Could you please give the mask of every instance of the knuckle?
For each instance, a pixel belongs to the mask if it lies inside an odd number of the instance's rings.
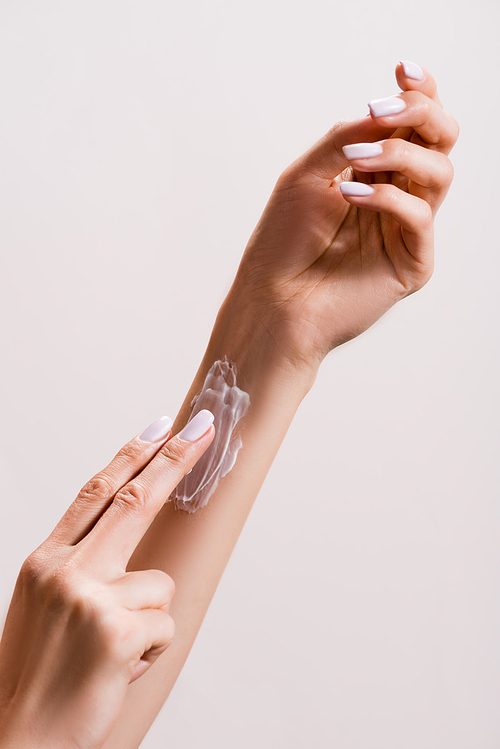
[[[384,188],[383,193],[384,200],[387,204],[388,209],[391,213],[396,212],[400,209],[402,200],[402,191],[392,185],[388,185],[384,186],[381,185],[380,187]]]
[[[158,572],[160,581],[163,586],[165,599],[169,602],[173,599],[175,592],[175,583],[173,579],[167,574],[159,570],[154,572]]]
[[[149,569],[146,574],[150,575],[153,581],[157,581],[164,584],[165,588],[172,586],[174,586],[174,582],[172,578],[165,572],[159,569]]]
[[[341,137],[345,130],[347,125],[349,124],[348,120],[344,118],[339,120],[332,126],[328,132],[325,137],[329,140],[333,141],[334,147],[341,152],[341,145],[342,137]]]
[[[432,230],[434,218],[432,209],[429,203],[425,201],[421,201],[422,203],[420,211],[419,222],[421,223],[423,230]]]
[[[167,646],[169,646],[173,640],[175,635],[175,623],[172,617],[168,614],[164,612],[163,627],[163,635],[162,639]]]
[[[23,563],[20,570],[19,577],[20,581],[26,586],[31,587],[39,585],[42,580],[45,576],[47,567],[46,562],[38,550],[36,550],[30,554]]]
[[[451,127],[452,143],[456,143],[459,137],[460,133],[460,127],[457,121],[454,117],[451,116],[450,129]]]
[[[426,95],[419,91],[420,96],[418,98],[417,106],[423,118],[426,120],[430,119],[435,110],[435,105],[433,101]]]
[[[100,500],[104,497],[113,495],[114,490],[108,477],[103,473],[98,473],[83,486],[78,495],[78,498],[90,501]]]
[[[431,278],[433,274],[434,268],[434,264],[432,263],[428,263],[426,270],[422,275],[422,281],[423,279],[422,286],[423,286],[428,283],[428,282]]]
[[[114,503],[123,507],[126,511],[142,512],[148,507],[149,503],[148,491],[138,482],[130,482],[117,493],[114,499]]]
[[[165,445],[160,451],[158,455],[161,460],[175,467],[182,467],[186,462],[186,450],[179,440],[172,440]]]
[[[95,618],[93,623],[96,637],[107,658],[112,660],[123,661],[126,657],[126,653],[130,648],[130,644],[133,634],[133,629],[129,625],[128,618],[123,611],[113,610],[112,611],[100,612]]]
[[[347,144],[345,142],[347,133],[348,119],[341,119],[334,124],[325,136],[325,141],[331,143],[335,153],[339,159],[343,160],[345,158],[342,150],[342,146]]]
[[[25,561],[21,568],[20,578],[30,599],[41,610],[49,611],[50,615],[69,617],[73,624],[84,627],[102,641],[108,639],[110,643],[123,640],[122,630],[117,631],[117,627],[111,628],[111,623],[116,623],[108,615],[108,599],[102,586],[98,587],[81,572],[70,559],[54,565],[40,559],[38,554],[32,553]]]
[[[395,157],[400,165],[405,165],[409,160],[411,155],[409,146],[407,141],[400,139],[394,139],[393,144],[389,146],[389,150],[392,150]]]
[[[144,454],[144,442],[142,448],[138,441],[133,440],[122,447],[119,451],[116,457],[122,460],[127,463],[135,463],[143,458]]]
[[[128,636],[128,629],[124,617],[119,617],[110,613],[102,613],[98,618],[97,622],[101,640],[108,650],[114,650],[117,646],[119,647]]]
[[[426,187],[436,188],[449,187],[453,181],[454,175],[454,169],[452,163],[446,155],[436,151],[433,154],[434,164],[434,168],[429,170],[428,178],[426,182]]]
[[[443,166],[443,181],[445,186],[450,186],[453,181],[454,177],[454,168],[452,163],[446,156]]]
[[[78,577],[69,564],[63,563],[58,565],[34,562],[30,559],[23,566],[23,579],[28,585],[33,595],[51,609],[81,612],[87,609],[88,603],[85,593],[85,587],[83,579]]]
[[[72,573],[64,565],[53,570],[43,578],[42,582],[43,592],[46,599],[52,606],[59,605],[65,607],[72,607],[78,608],[82,601],[82,593]]]
[[[433,263],[428,263],[424,265],[422,263],[417,272],[415,273],[413,285],[412,292],[418,291],[426,285],[431,278],[433,274]]]
[[[407,275],[404,284],[403,284],[406,290],[406,297],[418,291],[424,287],[432,277],[434,268],[433,261],[434,260],[430,259],[425,262],[415,262],[413,266]]]
[[[414,90],[401,93],[398,94],[399,97],[406,101],[408,111],[412,116],[417,118],[419,122],[423,122],[428,119],[429,115],[432,110],[432,100],[425,94],[423,92]]]

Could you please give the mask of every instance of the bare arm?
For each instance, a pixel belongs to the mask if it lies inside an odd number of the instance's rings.
[[[174,426],[174,433],[188,420],[192,396],[200,391],[207,372],[213,362],[227,355],[238,367],[238,385],[249,393],[252,407],[244,418],[241,433],[243,444],[234,468],[220,483],[207,506],[191,514],[174,508],[173,503],[167,503],[139,545],[127,569],[167,569],[176,584],[176,592],[169,611],[176,625],[176,634],[170,647],[140,679],[130,685],[120,717],[104,747],[135,747],[139,745],[169,694],[185,662],[236,542],[264,479],[300,402],[314,381],[314,368],[300,370],[284,360],[277,352],[275,343],[264,328],[249,321],[247,329],[243,328],[243,311],[238,302],[230,295],[220,313],[205,356]]]
[[[369,117],[337,125],[283,173],[248,244],[235,281],[217,319],[207,351],[174,427],[174,432],[188,420],[191,398],[201,390],[206,375],[213,362],[226,356],[238,365],[239,386],[249,393],[252,407],[238,425],[244,445],[231,472],[222,480],[207,506],[190,515],[167,504],[157,517],[131,559],[129,569],[158,568],[168,573],[176,582],[176,594],[170,609],[177,631],[172,647],[160,656],[152,668],[129,687],[120,716],[104,747],[130,749],[139,745],[169,693],[185,661],[249,511],[300,402],[313,384],[320,363],[330,350],[365,331],[395,303],[421,288],[431,278],[433,266],[433,220],[451,182],[453,172],[448,157],[458,135],[457,123],[443,110],[432,75],[416,66],[398,64],[395,75],[402,91],[398,97],[371,102]]]

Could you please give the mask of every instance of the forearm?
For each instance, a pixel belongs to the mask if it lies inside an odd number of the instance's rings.
[[[249,393],[251,406],[241,422],[242,448],[230,473],[223,478],[206,506],[191,514],[177,509],[169,501],[157,517],[135,552],[128,569],[162,569],[172,577],[176,584],[176,592],[170,611],[176,625],[176,633],[173,643],[148,672],[129,687],[126,699],[118,721],[105,746],[125,749],[138,746],[167,698],[184,664],[248,514],[299,405],[315,379],[315,367],[297,367],[282,356],[269,328],[262,322],[253,318],[234,290],[229,295],[219,314],[205,355],[174,426],[174,433],[185,424],[191,411],[191,399],[201,390],[208,370],[215,361],[226,356],[237,365],[239,387]]]

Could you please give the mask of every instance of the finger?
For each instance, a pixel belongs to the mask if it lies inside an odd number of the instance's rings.
[[[105,570],[110,563],[125,569],[130,557],[154,518],[179,482],[194,466],[213,440],[214,430],[212,425],[213,415],[204,408],[188,423],[192,434],[187,434],[185,430],[167,442],[147,465],[142,472],[118,491],[109,507],[82,542],[89,556],[96,555]]]
[[[388,255],[403,285],[409,290],[416,290],[412,287],[420,288],[430,277],[433,267],[433,223],[432,210],[427,202],[389,184],[368,185],[360,182],[343,182],[340,186],[343,196],[349,203],[381,213],[383,217],[388,216],[395,221],[389,227],[385,221],[385,231],[391,233],[384,237],[384,244]],[[352,192],[365,193],[356,195]]]
[[[376,122],[370,117],[366,117],[360,120],[348,121],[341,121],[335,124],[332,129],[285,170],[285,174],[293,180],[297,179],[303,174],[314,174],[322,179],[332,180],[348,167],[348,162],[342,151],[342,147],[347,144],[357,142],[371,142],[386,138],[395,130],[397,126],[391,131],[385,126]]]
[[[129,681],[129,684],[136,680],[146,672],[151,667],[152,663],[145,659],[141,658],[136,664],[134,668],[132,676]]]
[[[48,538],[62,544],[76,544],[87,534],[110,503],[117,491],[136,475],[155,455],[171,434],[172,418],[165,416],[154,422],[145,430],[125,445],[105,468],[87,482]]]
[[[428,70],[410,61],[400,61],[396,67],[396,79],[398,84],[403,91],[414,90],[419,91],[430,98],[442,107],[442,104],[438,96],[437,87],[435,80]]]
[[[427,149],[402,139],[391,138],[377,143],[363,143],[347,145],[343,150],[350,163],[357,172],[398,172],[409,180],[408,192],[428,201],[435,212],[444,199],[453,179],[453,167],[448,157],[441,152]]]
[[[441,102],[437,94],[437,87],[434,79],[429,71],[410,61],[400,61],[396,68],[396,77],[398,84],[403,91],[414,90],[419,91],[427,96],[442,107]],[[414,135],[414,131],[412,127],[402,127],[397,130],[393,136],[409,141]]]
[[[135,637],[131,638],[131,644],[135,642],[135,651],[143,653],[136,664],[129,683],[140,677],[171,644],[175,633],[175,625],[171,616],[163,611],[155,609],[137,611],[133,613],[135,628]]]
[[[175,590],[175,584],[170,576],[160,570],[151,569],[144,571],[132,571],[125,574],[114,581],[110,587],[116,598],[116,602],[123,607],[131,610],[163,608],[171,603]]]
[[[419,136],[420,144],[442,151],[447,154],[451,151],[458,137],[458,125],[453,117],[442,109],[440,105],[425,95],[417,91],[407,91],[396,96],[373,100],[369,104],[371,118],[379,124],[393,129],[411,127]]]

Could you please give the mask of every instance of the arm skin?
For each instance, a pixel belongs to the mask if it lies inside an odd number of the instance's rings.
[[[458,136],[457,122],[443,109],[432,75],[424,69],[418,79],[408,76],[402,63],[395,70],[405,108],[397,114],[387,115],[371,110],[369,118],[339,123],[281,175],[245,251],[235,282],[219,313],[207,351],[174,426],[174,433],[188,420],[191,398],[200,391],[212,362],[227,355],[238,367],[238,385],[250,394],[251,409],[238,425],[244,445],[231,472],[223,479],[205,507],[192,514],[175,510],[170,503],[161,511],[133,555],[128,569],[158,568],[168,573],[176,582],[176,593],[170,609],[177,633],[171,646],[140,679],[129,686],[119,719],[104,746],[108,749],[131,749],[139,745],[175,683],[190,650],[228,560],[263,481],[299,405],[314,382],[319,364],[329,351],[363,332],[398,301],[421,288],[433,274],[433,219],[451,184],[453,172],[448,156]],[[371,158],[348,158],[344,145],[381,142],[383,153]],[[342,194],[342,181],[366,182],[374,188],[367,196]]]
[[[264,327],[249,323],[247,330],[242,329],[243,312],[240,304],[231,293],[220,311],[206,353],[174,426],[174,433],[185,424],[191,411],[190,403],[193,396],[201,390],[207,372],[214,361],[226,355],[237,365],[239,386],[250,394],[251,405],[241,432],[243,444],[234,468],[221,482],[206,506],[191,514],[174,508],[173,503],[167,503],[137,548],[127,569],[161,569],[167,571],[176,583],[176,592],[169,611],[176,625],[176,634],[170,647],[141,678],[129,686],[120,717],[105,745],[106,749],[138,747],[169,694],[187,658],[224,570],[256,497],[298,407],[302,399],[314,382],[316,371],[314,367],[301,371],[277,354],[274,342]]]

